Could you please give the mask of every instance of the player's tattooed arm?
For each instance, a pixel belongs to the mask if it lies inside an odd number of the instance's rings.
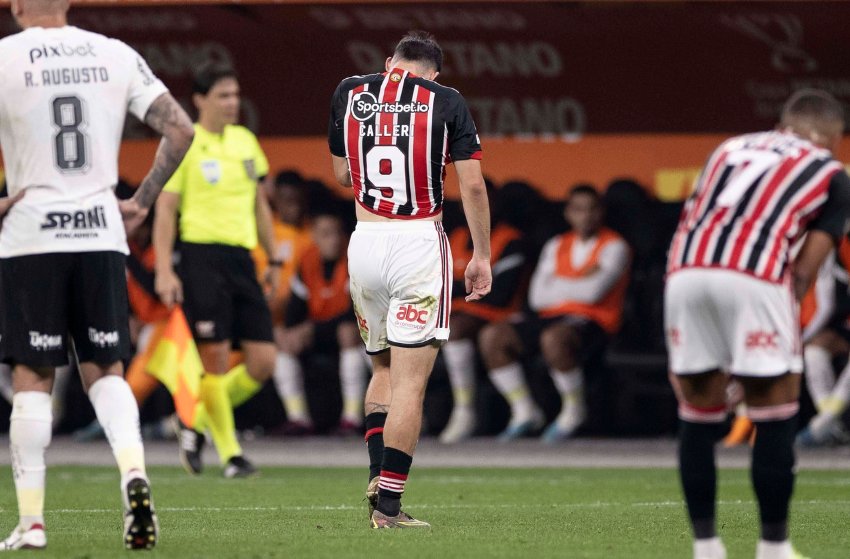
[[[367,415],[373,413],[385,413],[385,414],[389,412],[389,405],[382,404],[375,402],[366,402],[364,410]]]
[[[194,132],[191,119],[183,109],[169,93],[164,93],[152,103],[145,117],[145,123],[163,136],[158,148],[152,168],[139,187],[134,198],[140,206],[146,209],[150,208],[168,180],[178,167],[189,148],[194,136]]]

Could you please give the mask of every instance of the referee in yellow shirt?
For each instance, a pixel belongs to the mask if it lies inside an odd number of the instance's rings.
[[[250,251],[260,242],[267,255],[272,254],[273,234],[268,202],[259,190],[259,180],[268,173],[268,162],[256,138],[247,128],[237,125],[240,107],[240,93],[237,75],[231,67],[212,65],[201,68],[193,83],[193,101],[198,111],[194,140],[188,153],[157,201],[153,240],[156,257],[156,292],[168,306],[182,303],[205,369],[201,384],[201,396],[206,414],[193,430],[181,425],[180,454],[184,467],[191,473],[200,473],[205,428],[209,429],[228,478],[250,476],[257,471],[242,454],[236,435],[232,408],[251,397],[273,373],[275,356],[270,310],[257,277]],[[245,364],[229,373],[229,357],[233,340],[240,342]],[[179,213],[180,260],[176,271],[173,258]],[[274,283],[280,263],[272,260],[266,274],[269,283]]]

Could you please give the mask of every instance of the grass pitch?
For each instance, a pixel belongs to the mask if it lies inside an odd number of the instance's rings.
[[[81,558],[122,557],[132,553],[148,557],[188,558],[361,557],[460,557],[689,558],[691,541],[674,469],[414,469],[404,502],[411,514],[433,523],[433,531],[373,531],[368,528],[365,502],[361,501],[366,482],[365,469],[319,468],[263,468],[261,477],[247,480],[223,480],[215,467],[192,479],[176,468],[152,468],[150,474],[161,525],[161,539],[153,552],[124,552],[121,540],[122,523],[117,470],[97,467],[54,467],[49,469],[46,513],[48,552],[24,554],[33,557]],[[800,552],[815,558],[847,558],[850,534],[846,529],[850,472],[808,471],[799,474],[792,512],[792,538]],[[722,470],[718,525],[731,557],[754,557],[757,515],[746,470]],[[15,499],[10,469],[4,465],[0,497],[0,527],[5,535],[16,524]]]

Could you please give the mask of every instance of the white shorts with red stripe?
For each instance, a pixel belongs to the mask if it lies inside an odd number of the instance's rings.
[[[348,251],[351,296],[361,336],[370,354],[382,352],[391,345],[403,347],[419,347],[438,341],[446,341],[449,336],[449,321],[452,284],[451,254],[442,223],[429,221],[399,221],[389,222],[359,222],[350,240]]]
[[[695,374],[719,369],[735,375],[758,377],[774,377],[788,372],[801,373],[803,366],[801,349],[798,306],[788,286],[775,284],[738,272],[719,269],[685,268],[669,275],[665,289],[665,331],[672,372],[679,375]]]

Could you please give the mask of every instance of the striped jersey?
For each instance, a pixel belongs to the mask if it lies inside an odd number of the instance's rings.
[[[795,135],[778,131],[771,131],[736,137],[726,141],[711,155],[697,182],[695,190],[685,205],[668,256],[668,273],[684,268],[719,268],[742,272],[773,283],[786,281],[792,245],[809,229],[821,229],[837,239],[846,233],[845,225],[850,213],[850,179],[829,152]]]
[[[355,199],[366,210],[385,217],[403,219],[420,219],[434,216],[442,212],[444,171],[446,164],[455,161],[481,158],[481,148],[476,128],[466,103],[458,91],[396,68],[386,73],[351,77],[342,81],[333,95],[329,128],[329,148],[334,155],[347,158]]]

